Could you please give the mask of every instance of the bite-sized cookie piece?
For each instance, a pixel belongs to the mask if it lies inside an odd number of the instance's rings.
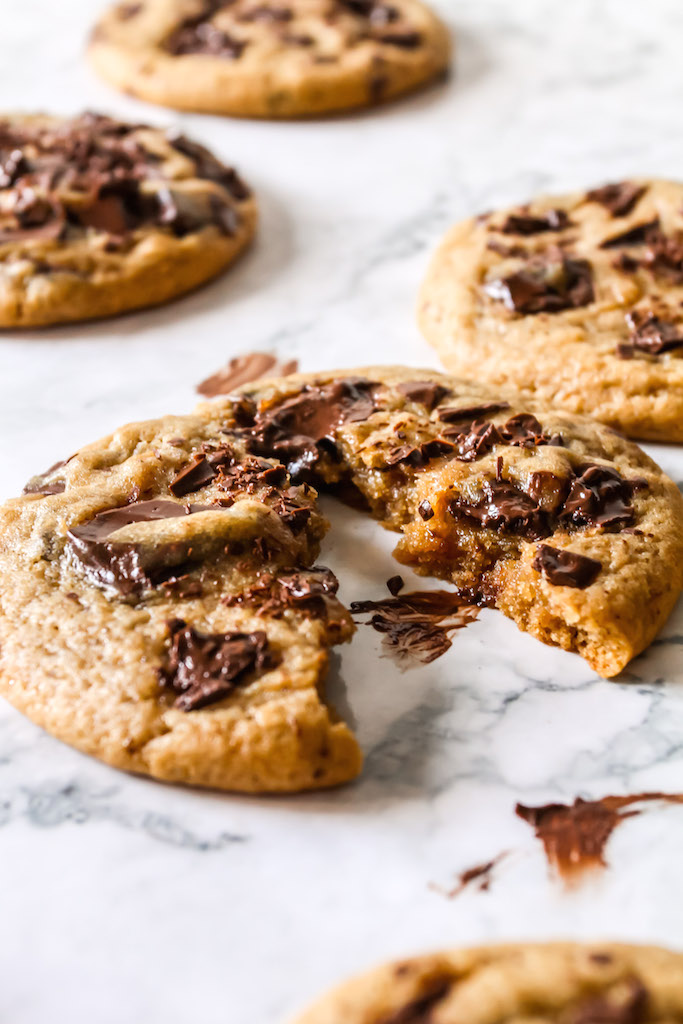
[[[445,70],[450,56],[450,40],[446,28],[420,0],[141,0],[116,4],[101,18],[92,35],[88,52],[97,71],[118,88],[152,102],[183,109],[245,117],[286,118],[309,116],[376,104],[417,88]]]
[[[328,994],[296,1020],[296,1024],[525,1024],[607,1024],[676,1024],[683,1021],[683,955],[659,948],[608,943],[595,944],[551,943],[492,946],[443,952],[389,964],[350,981]]]
[[[575,413],[589,414],[635,438],[683,442],[683,184],[636,179],[569,195],[540,198],[526,205],[474,218],[452,228],[436,253],[421,292],[419,308],[420,326],[450,372],[497,387],[514,387],[539,402],[551,403]]]
[[[683,498],[648,456],[606,427],[562,412],[535,410],[442,374],[399,368],[374,368],[254,382],[229,396],[201,404],[195,415],[132,424],[29,480],[24,495],[0,507],[0,693],[54,735],[119,767],[170,780],[249,791],[291,790],[332,785],[356,776],[362,759],[352,733],[323,702],[328,647],[351,637],[349,613],[335,598],[337,583],[331,571],[313,567],[326,526],[318,510],[316,489],[359,492],[377,520],[402,533],[396,556],[419,571],[452,581],[466,602],[499,608],[533,636],[581,654],[600,674],[614,675],[653,639],[681,591],[683,568]]]
[[[103,317],[167,301],[202,284],[230,264],[254,236],[257,207],[245,182],[203,147],[177,133],[118,121],[99,114],[88,113],[66,120],[45,116],[11,116],[0,119],[0,327],[35,326]]]

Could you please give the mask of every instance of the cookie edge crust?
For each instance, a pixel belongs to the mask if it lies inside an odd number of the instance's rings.
[[[148,102],[182,111],[269,120],[301,120],[379,106],[427,86],[449,70],[454,54],[454,40],[449,28],[432,10],[425,7],[431,21],[425,41],[418,50],[382,58],[378,70],[384,81],[381,97],[373,97],[369,86],[371,66],[353,69],[312,65],[311,73],[296,79],[288,75],[276,76],[269,69],[255,70],[250,74],[232,72],[233,65],[221,58],[200,55],[168,56],[160,52],[153,55],[153,71],[144,71],[148,63],[142,55],[98,37],[98,29],[106,20],[108,11],[94,29],[86,49],[88,60],[95,73],[120,91]]]
[[[223,236],[214,228],[206,228],[180,239],[157,232],[153,235],[159,243],[152,254],[134,252],[129,262],[123,262],[119,271],[97,280],[97,269],[93,278],[86,278],[57,269],[54,282],[38,297],[30,297],[22,284],[0,286],[0,329],[49,326],[110,317],[131,311],[164,304],[200,287],[227,269],[250,245],[256,233],[258,220],[258,209],[254,198],[239,203],[240,224],[234,236]],[[139,244],[144,247],[145,237]]]

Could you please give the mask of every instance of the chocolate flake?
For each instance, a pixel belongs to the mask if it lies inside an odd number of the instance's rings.
[[[254,677],[274,667],[278,663],[272,652],[265,632],[259,631],[250,633],[230,632],[223,634],[201,634],[179,618],[169,624],[171,643],[166,665],[160,669],[161,684],[177,695],[173,707],[186,712],[197,710],[222,699]]]
[[[640,815],[645,809],[637,805],[655,802],[683,803],[683,795],[654,792],[622,796],[607,796],[593,801],[577,798],[573,804],[551,804],[535,807],[516,804],[516,814],[533,827],[537,838],[542,842],[550,868],[569,885],[577,881],[586,873],[607,867],[605,852],[608,840],[616,827],[628,818]]]
[[[555,312],[587,305],[594,301],[594,293],[592,281],[592,268],[588,260],[571,258],[557,247],[551,247],[544,253],[537,254],[530,258],[520,270],[503,278],[493,280],[484,286],[484,290],[492,299],[503,302],[510,311],[526,314],[535,314],[543,312]]]
[[[244,385],[267,375],[276,376],[286,376],[297,371],[299,365],[295,359],[280,363],[274,356],[266,353],[254,352],[232,358],[226,366],[198,384],[196,390],[206,397],[214,397],[224,394],[228,394]]]
[[[509,215],[500,229],[502,233],[526,236],[552,231],[564,231],[571,223],[565,210],[559,209],[551,209],[541,215],[531,215],[527,213]]]
[[[587,201],[600,203],[607,208],[613,217],[625,216],[630,213],[637,203],[647,190],[647,186],[640,186],[628,181],[609,184],[589,191],[586,196]]]
[[[382,647],[404,668],[431,663],[446,652],[452,645],[451,633],[476,620],[480,609],[456,592],[439,591],[411,592],[384,599],[352,602],[350,611],[354,614],[372,614],[368,624],[383,635]]]
[[[566,586],[579,589],[584,589],[592,584],[600,573],[602,566],[600,562],[587,556],[564,549],[558,549],[542,543],[537,547],[535,556],[532,563],[533,568],[544,575],[550,583],[556,586]]]

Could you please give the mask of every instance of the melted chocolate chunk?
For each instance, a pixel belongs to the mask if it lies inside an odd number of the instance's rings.
[[[46,478],[59,469],[66,465],[69,460],[59,460],[47,469],[44,473],[36,475],[29,480],[22,490],[22,494],[35,494],[50,495],[64,492],[66,485],[64,480],[59,480],[51,482],[47,482]]]
[[[559,248],[555,247],[532,257],[519,271],[500,279],[489,282],[483,289],[494,300],[502,301],[508,310],[524,314],[535,314],[543,312],[558,312],[566,309],[584,306],[594,301],[591,264],[586,260],[569,258]]]
[[[422,994],[400,1008],[379,1020],[377,1024],[430,1024],[433,1020],[432,1012],[440,1002],[444,1000],[451,990],[453,982],[447,978],[440,978],[427,983],[425,990]]]
[[[453,452],[454,448],[453,444],[442,438],[435,438],[415,446],[405,445],[391,449],[386,456],[386,464],[388,468],[401,464],[409,465],[415,468],[421,468],[427,465],[431,460]]]
[[[224,7],[229,6],[230,0],[204,0],[203,7],[197,15],[186,19],[170,34],[165,43],[165,49],[175,56],[202,54],[229,59],[239,59],[247,43],[233,37],[213,24],[210,19]]]
[[[429,664],[443,654],[452,646],[451,634],[477,618],[480,609],[470,602],[469,596],[445,591],[430,591],[426,592],[412,592],[375,601],[359,601],[351,603],[351,611],[355,614],[371,614],[369,624],[377,631],[383,634],[383,647],[400,665],[407,667],[413,664]]]
[[[234,198],[240,202],[250,197],[251,191],[233,168],[224,165],[205,147],[189,139],[181,133],[173,132],[168,132],[167,137],[172,146],[184,155],[189,157],[195,162],[195,172],[198,177],[218,183]]]
[[[651,312],[642,310],[633,310],[626,315],[626,320],[631,332],[628,344],[620,344],[617,348],[617,353],[623,358],[630,358],[637,352],[643,352],[654,356],[683,346],[683,335],[675,324],[661,319]]]
[[[545,544],[540,544],[537,549],[532,565],[535,570],[542,573],[550,583],[556,586],[567,586],[579,589],[584,589],[592,584],[600,573],[602,566],[599,561],[572,551],[555,548]]]
[[[314,617],[329,618],[332,611],[339,615],[340,608],[334,599],[339,585],[337,578],[330,570],[322,566],[315,566],[307,570],[283,569],[274,574],[268,573],[264,574],[256,585],[239,594],[223,598],[223,603],[228,606],[245,605],[255,609],[258,615],[279,617],[287,610],[298,610]]]
[[[600,248],[604,249],[624,247],[634,245],[639,245],[656,241],[660,234],[659,225],[659,219],[655,217],[652,221],[639,224],[617,235],[612,236],[601,243]]]
[[[589,999],[578,1006],[567,1019],[567,1024],[644,1024],[648,1017],[649,993],[638,978],[633,977],[627,981],[628,991],[621,993],[614,999],[601,996]]]
[[[647,190],[647,186],[639,186],[627,181],[609,184],[599,188],[589,191],[586,196],[587,201],[597,202],[606,207],[614,217],[624,216],[629,213]]]
[[[456,519],[462,516],[473,520],[486,528],[521,536],[527,539],[540,539],[548,535],[549,531],[546,514],[529,495],[508,481],[495,479],[485,480],[480,497],[473,501],[458,495],[449,501],[448,510]]]
[[[422,36],[418,31],[400,31],[377,33],[373,33],[373,39],[380,43],[410,50],[418,48],[422,42]]]
[[[68,531],[67,538],[70,549],[88,579],[95,583],[111,587],[124,596],[138,595],[141,590],[160,584],[167,578],[164,565],[168,566],[171,575],[176,574],[179,564],[186,560],[188,554],[175,545],[166,545],[160,553],[164,564],[160,569],[147,565],[138,545],[122,542],[107,542],[109,535],[120,529],[133,523],[180,517],[210,508],[210,506],[186,506],[162,499],[141,502],[137,501],[96,514],[91,520]]]
[[[440,420],[449,423],[459,423],[468,424],[509,408],[509,403],[505,402],[490,402],[473,406],[469,406],[458,408],[448,408],[440,409],[438,415]]]
[[[437,407],[445,397],[451,393],[449,389],[433,382],[417,381],[410,381],[399,384],[397,388],[403,395],[411,401],[423,405],[430,411]]]
[[[249,633],[231,632],[223,634],[201,634],[181,620],[174,620],[170,625],[171,643],[167,663],[160,671],[161,684],[176,694],[174,707],[187,712],[199,709],[219,701],[233,692],[235,688],[248,682],[256,675],[262,674],[277,664],[266,635],[263,631]]]
[[[505,443],[498,428],[491,422],[485,421],[481,423],[473,423],[468,432],[457,433],[454,437],[455,457],[461,461],[474,461],[489,451],[496,445]],[[444,436],[450,439],[452,430],[455,434],[456,428],[451,428],[444,431]]]
[[[198,453],[192,457],[190,463],[177,473],[169,485],[170,493],[176,497],[181,497],[198,490],[210,483],[222,472],[235,464],[235,456],[231,449],[226,447],[205,453]]]
[[[335,432],[343,423],[364,421],[376,410],[374,394],[378,384],[361,378],[349,378],[320,386],[306,385],[297,393],[258,411],[253,408],[234,408],[237,418],[246,424],[237,430],[243,437],[248,450],[256,454],[277,459],[286,465],[293,480],[303,479],[316,464],[323,450],[334,457],[336,450],[334,444]]]
[[[499,230],[504,233],[527,236],[550,231],[561,231],[566,229],[571,223],[566,212],[560,209],[552,209],[541,215],[535,216],[527,214],[510,214]]]
[[[632,525],[634,520],[634,512],[631,500],[634,489],[634,482],[626,480],[614,469],[603,465],[587,463],[580,468],[578,473],[572,481],[560,518],[562,522],[570,522],[577,526],[594,526],[618,529]]]

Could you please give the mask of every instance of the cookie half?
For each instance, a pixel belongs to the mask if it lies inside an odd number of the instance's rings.
[[[66,120],[43,116],[13,116],[0,119],[0,327],[35,326],[103,317],[168,301],[204,283],[228,266],[252,239],[256,224],[256,205],[244,181],[203,147],[181,135],[88,113]]]
[[[652,1024],[683,1019],[683,956],[658,947],[615,944],[593,944],[554,943],[495,946],[445,952],[389,964],[339,987],[315,1004],[292,1024],[445,1024],[463,1024],[464,1020],[481,1024],[520,1024],[532,1020],[541,1024],[585,1024],[608,1021],[617,1024]]]
[[[675,486],[644,453],[606,427],[562,412],[536,409],[442,374],[399,367],[287,377],[246,386],[233,395],[202,404],[194,415],[130,424],[29,481],[24,495],[0,507],[0,693],[54,735],[114,765],[167,780],[246,791],[282,791],[329,786],[355,777],[362,759],[354,736],[323,699],[329,647],[352,637],[350,614],[337,599],[334,573],[314,565],[327,524],[318,511],[317,491],[356,492],[376,519],[402,534],[395,556],[424,574],[449,580],[467,603],[497,607],[537,639],[580,653],[601,675],[612,676],[651,641],[668,615],[683,584],[683,500]]]
[[[542,197],[522,206],[473,218],[451,229],[434,257],[419,298],[420,327],[450,372],[497,387],[516,387],[536,401],[554,404],[575,413],[590,414],[635,438],[683,442],[683,184],[636,179],[565,196]]]
[[[421,86],[442,72],[449,65],[450,41],[446,28],[432,12],[418,0],[184,0],[141,0],[116,4],[101,19],[90,38],[89,55],[96,70],[116,87],[145,100],[180,109],[256,118],[294,118],[374,105]]]

